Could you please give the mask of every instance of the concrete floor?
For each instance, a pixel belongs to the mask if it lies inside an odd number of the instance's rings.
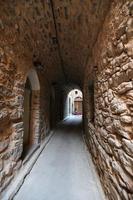
[[[24,183],[17,194],[14,198],[14,200],[101,200],[105,199],[103,192],[96,174],[89,154],[83,141],[81,133],[81,117],[72,117],[62,123],[56,130],[54,135],[46,147],[41,154],[29,175],[26,178]]]

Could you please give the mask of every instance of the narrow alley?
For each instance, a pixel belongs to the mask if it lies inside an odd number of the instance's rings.
[[[77,116],[72,116],[59,125],[52,138],[46,147],[41,154],[33,168],[31,172],[27,177],[19,191],[14,200],[76,200],[89,200],[87,199],[96,200],[104,200],[104,196],[95,172],[94,167],[91,160],[90,154],[89,154],[83,141],[81,119],[81,117]]]
[[[105,200],[133,200],[133,0],[0,0],[0,200]]]

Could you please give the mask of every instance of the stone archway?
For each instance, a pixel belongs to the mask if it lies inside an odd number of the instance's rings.
[[[31,69],[28,74],[27,77],[25,85],[24,98],[24,115],[23,119],[24,125],[23,146],[23,153],[22,157],[24,157],[29,153],[27,152],[31,152],[31,150],[35,150],[39,143],[40,139],[39,135],[40,131],[39,125],[40,115],[40,86],[38,77],[37,73],[35,69]]]
[[[82,115],[82,109],[83,95],[81,90],[77,88],[73,89],[75,88],[72,89],[68,91],[67,90],[64,96],[64,118],[69,117],[69,116],[79,114],[77,115]]]

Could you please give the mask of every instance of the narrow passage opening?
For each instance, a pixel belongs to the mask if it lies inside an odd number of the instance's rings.
[[[36,72],[35,69],[31,69],[27,77],[26,84],[25,82],[24,99],[24,110],[23,121],[24,125],[23,144],[23,149],[22,156],[21,156],[23,161],[26,162],[29,158],[39,146],[40,138],[40,133],[39,129],[40,125],[39,126],[40,111],[39,113],[40,105],[39,97],[40,93],[40,86],[38,77]]]
[[[77,116],[81,116],[82,118],[83,108],[82,110],[83,104],[83,97],[82,92],[78,89],[74,89],[70,91],[67,95],[65,102],[65,108],[64,115],[66,119],[66,117]]]
[[[29,151],[31,145],[31,141],[29,140],[31,140],[30,127],[31,111],[31,98],[32,92],[30,82],[28,78],[27,77],[26,85],[25,83],[24,99],[24,115],[23,120],[24,124],[24,128],[23,143],[23,151],[22,158],[26,158],[24,157],[26,156],[28,151]]]

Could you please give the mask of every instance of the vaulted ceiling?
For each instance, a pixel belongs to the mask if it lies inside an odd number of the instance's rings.
[[[105,16],[108,11],[110,2],[109,0],[35,0],[0,0],[0,45],[7,51],[13,51],[15,61],[18,67],[25,70],[29,62],[29,66],[33,63],[38,69],[45,73],[51,82],[66,82],[80,85],[82,83],[84,71],[86,64],[91,55],[92,49],[96,41],[99,32],[102,28],[102,26]]]

